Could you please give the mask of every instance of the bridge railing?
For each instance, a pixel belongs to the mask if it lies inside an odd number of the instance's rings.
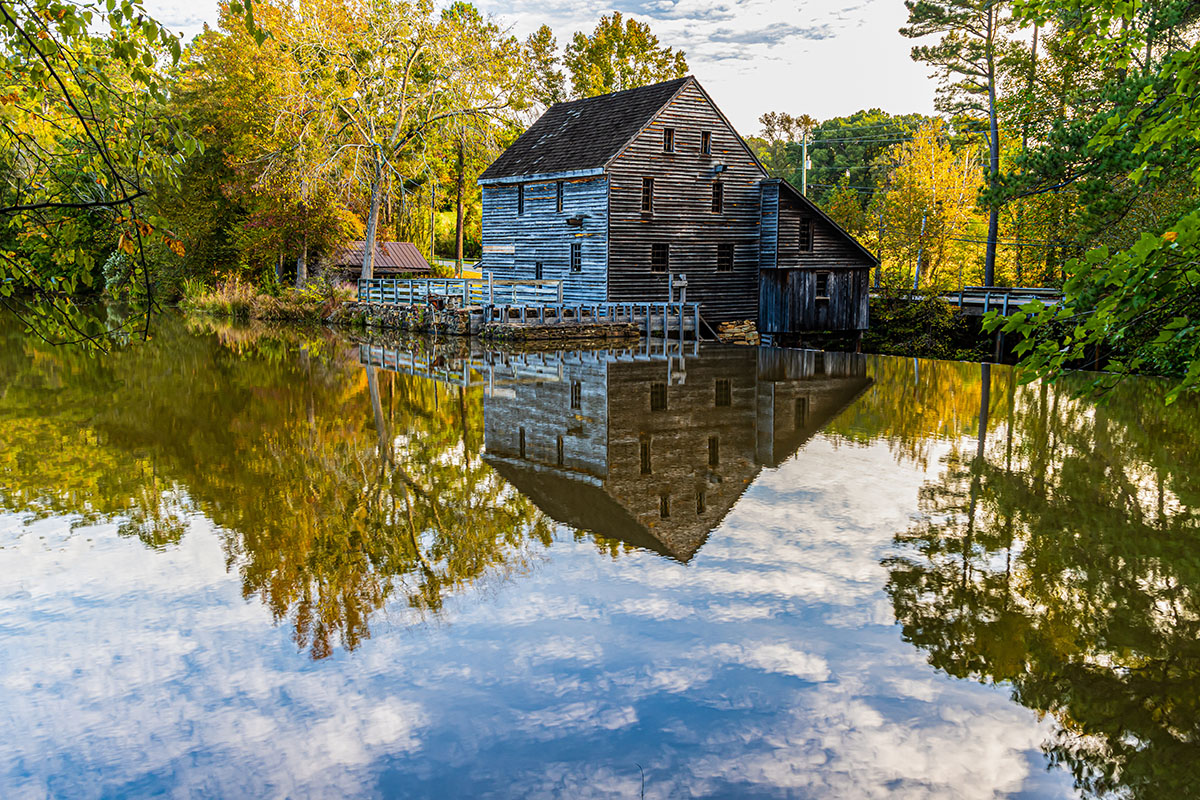
[[[506,305],[529,305],[562,304],[562,281],[544,280],[517,281],[509,280],[493,280],[489,274],[484,278],[385,278],[359,279],[357,286],[359,301],[407,305],[450,300],[459,301],[463,306]]]

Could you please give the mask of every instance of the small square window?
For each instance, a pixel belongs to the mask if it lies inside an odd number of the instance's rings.
[[[720,462],[720,454],[719,439],[716,435],[708,438],[708,463],[710,467],[717,467]]]
[[[639,445],[640,455],[640,472],[644,475],[648,475],[652,473],[651,456],[651,440],[649,436],[643,435],[640,439]]]
[[[813,233],[812,220],[808,218],[800,218],[798,228],[798,249],[802,252],[811,252],[813,249]]]
[[[660,518],[665,519],[670,519],[670,498],[668,494],[662,494],[660,497]]]
[[[719,243],[717,247],[717,255],[716,270],[719,272],[732,272],[734,265],[734,247],[733,243]]]
[[[663,242],[654,242],[651,247],[651,272],[667,273],[669,269],[669,243]]]
[[[675,152],[675,128],[664,128],[663,135],[663,146],[664,152],[671,153]]]
[[[653,200],[654,178],[643,178],[642,183],[641,210],[646,213],[651,213],[653,210]]]
[[[700,150],[702,155],[711,155],[712,149],[712,134],[708,131],[703,131],[701,134],[701,141]]]
[[[562,212],[564,207],[564,182],[559,180],[556,184],[556,212]]]
[[[522,184],[518,184],[517,189],[517,215],[520,216],[525,214],[525,186]]]
[[[715,383],[715,395],[714,402],[716,407],[731,407],[731,383],[729,379],[717,379]]]
[[[712,187],[712,196],[711,211],[714,213],[723,213],[723,183],[720,181],[715,181]]]
[[[654,383],[651,385],[650,398],[650,405],[651,411],[663,411],[667,409],[667,389],[665,383]]]
[[[570,406],[572,410],[580,410],[581,408],[582,390],[580,381],[572,381],[571,392]]]
[[[581,243],[577,242],[572,242],[570,252],[570,270],[577,273],[582,271],[582,264]]]
[[[704,489],[698,489],[696,492],[696,510],[697,516],[706,512],[706,493]]]
[[[830,273],[826,272],[817,272],[815,276],[815,295],[816,299],[829,299],[829,295]]]

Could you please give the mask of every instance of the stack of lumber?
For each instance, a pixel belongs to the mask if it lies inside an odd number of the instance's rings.
[[[751,320],[720,323],[717,328],[717,336],[720,341],[729,343],[751,345],[758,345],[760,340],[755,321]]]

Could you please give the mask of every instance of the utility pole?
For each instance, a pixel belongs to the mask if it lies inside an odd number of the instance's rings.
[[[803,131],[802,140],[802,147],[801,194],[807,196],[807,182],[808,160],[808,129]]]

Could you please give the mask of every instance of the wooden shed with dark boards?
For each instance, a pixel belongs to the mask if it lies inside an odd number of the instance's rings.
[[[855,273],[846,291],[862,292],[847,299],[856,310],[867,306],[866,284],[857,281],[875,263],[870,254],[805,198],[793,199],[786,184],[769,178],[761,163],[693,76],[552,106],[482,174],[483,271],[500,280],[562,280],[564,302],[575,303],[659,303],[679,301],[679,285],[686,282],[686,301],[699,303],[707,324],[744,319],[789,326],[765,331],[855,330],[866,325],[866,313],[844,314],[841,301],[817,300],[816,289],[843,286],[842,273]],[[792,233],[805,223],[812,236],[810,251],[802,256],[792,252]],[[823,266],[822,286],[801,295],[790,288],[815,279]],[[780,291],[760,291],[760,276],[764,269],[774,270],[766,279]],[[786,304],[777,312],[764,313],[763,302]],[[814,308],[792,309],[794,302],[812,303]],[[794,327],[811,324],[829,325],[823,328]]]

